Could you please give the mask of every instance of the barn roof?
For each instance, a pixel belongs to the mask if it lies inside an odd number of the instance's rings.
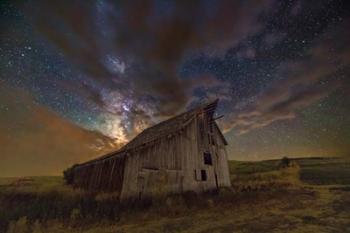
[[[196,113],[203,111],[209,112],[214,115],[218,100],[216,100],[210,103],[196,108],[178,115],[146,129],[137,136],[121,149],[130,149],[146,143],[154,140],[154,139],[162,137],[177,131],[181,129],[188,123],[192,120]]]
[[[193,109],[166,120],[159,123],[144,130],[128,143],[120,149],[111,153],[105,155],[101,157],[86,162],[78,165],[79,166],[101,160],[104,160],[117,155],[125,154],[128,150],[133,149],[137,147],[145,145],[157,139],[168,135],[178,131],[185,127],[198,113],[202,112],[206,112],[212,116],[213,116],[217,106],[218,100],[216,100],[211,102],[197,107]],[[221,136],[226,144],[227,143],[223,135],[221,133],[220,137]]]

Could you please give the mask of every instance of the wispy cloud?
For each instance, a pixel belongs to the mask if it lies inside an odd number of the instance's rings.
[[[294,119],[297,115],[298,111],[322,99],[339,88],[344,88],[348,85],[347,80],[344,76],[349,74],[350,54],[348,43],[350,36],[348,29],[350,25],[350,21],[345,21],[343,24],[324,33],[318,44],[310,50],[309,55],[306,59],[295,62],[289,62],[281,65],[280,75],[286,77],[281,80],[274,83],[267,89],[258,95],[253,102],[250,102],[246,105],[239,104],[235,110],[223,124],[226,131],[234,129],[240,134],[244,134],[254,129],[264,127],[276,121]]]
[[[205,76],[181,78],[178,74],[178,70],[185,55],[199,50],[209,54],[222,54],[229,48],[236,45],[247,36],[260,30],[262,26],[259,21],[261,15],[267,13],[273,6],[274,0],[253,1],[232,1],[226,0],[201,2],[203,1],[171,1],[166,4],[159,4],[151,0],[132,2],[127,1],[116,3],[112,1],[107,0],[94,3],[83,1],[70,2],[58,1],[50,4],[43,2],[35,9],[29,6],[27,11],[31,16],[35,15],[33,21],[38,31],[59,48],[68,59],[100,86],[103,90],[80,84],[72,84],[72,89],[79,88],[76,93],[100,107],[107,113],[118,114],[120,119],[120,127],[124,128],[126,134],[132,135],[138,126],[148,124],[171,116],[183,110],[196,98],[194,91],[200,89],[204,90],[209,98],[213,97],[213,93],[220,91],[217,95],[225,98],[224,92],[228,92],[226,84],[214,77],[209,78]],[[129,105],[127,109],[123,108],[123,104]],[[216,84],[208,88],[208,83]]]

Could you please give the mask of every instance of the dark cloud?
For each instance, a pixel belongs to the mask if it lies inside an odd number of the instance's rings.
[[[122,142],[129,140],[143,129],[159,121],[172,116],[190,106],[209,99],[218,98],[229,101],[230,85],[215,77],[204,74],[182,78],[179,74],[180,67],[187,56],[200,51],[212,55],[223,55],[228,48],[236,45],[249,35],[257,32],[263,28],[259,18],[268,12],[273,6],[274,0],[254,1],[231,1],[227,0],[215,1],[208,1],[204,4],[200,1],[169,1],[166,5],[151,0],[132,2],[128,1],[116,2],[106,0],[97,2],[77,1],[73,3],[64,1],[59,1],[52,3],[41,2],[36,8],[26,4],[25,11],[33,23],[35,29],[54,45],[95,83],[73,81],[64,83],[65,89],[78,95],[99,109],[106,120],[106,128],[119,127],[112,134]],[[254,56],[254,50],[248,50],[243,56]]]
[[[199,49],[216,54],[223,53],[228,48],[235,45],[247,36],[261,29],[261,25],[258,20],[260,16],[268,11],[273,6],[273,1],[269,0],[261,1],[223,1],[208,1],[206,5],[198,1],[170,1],[167,6],[160,6],[153,1],[126,2],[116,3],[109,1],[104,1],[94,4],[78,1],[73,4],[61,1],[48,4],[42,4],[36,10],[36,24],[39,31],[55,44],[69,58],[90,75],[90,77],[102,84],[106,88],[123,92],[126,87],[133,90],[133,96],[151,95],[156,101],[158,115],[169,116],[173,115],[184,108],[192,97],[192,90],[201,86],[200,82],[193,82],[179,78],[177,70],[184,56]],[[123,74],[111,71],[111,66],[105,63],[108,56],[112,56],[125,63],[127,68]],[[253,55],[252,51],[247,51],[249,56]],[[98,96],[93,93],[88,96]],[[51,20],[41,20],[47,18]]]
[[[274,98],[278,98],[273,103],[267,104],[269,97],[266,96],[266,101],[264,104],[263,100],[259,101],[262,105],[251,111],[244,113],[239,114],[234,120],[231,126],[232,127],[239,131],[240,135],[246,133],[253,129],[260,128],[267,126],[274,122],[282,120],[288,120],[296,118],[297,111],[303,109],[308,106],[318,101],[327,96],[336,89],[340,87],[339,82],[334,82],[326,86],[320,85],[309,87],[304,90],[297,93],[291,95],[286,98],[272,94]]]
[[[246,133],[253,129],[264,127],[274,122],[282,120],[294,119],[298,111],[320,100],[339,88],[347,88],[347,79],[345,76],[349,74],[350,51],[348,45],[350,39],[350,35],[347,29],[350,25],[350,21],[345,21],[343,24],[331,29],[324,33],[322,40],[311,50],[307,58],[296,62],[289,62],[281,65],[280,74],[286,78],[272,84],[270,88],[266,90],[256,97],[255,101],[251,102],[232,113],[228,121],[223,123],[225,130],[236,129],[240,135]],[[337,40],[337,44],[330,43]]]

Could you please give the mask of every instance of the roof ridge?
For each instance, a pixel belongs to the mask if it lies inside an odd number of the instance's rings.
[[[174,116],[169,118],[143,130],[143,131],[138,134],[132,139],[127,143],[119,149],[115,151],[113,151],[102,156],[96,158],[77,165],[78,166],[85,165],[91,162],[107,159],[111,157],[122,153],[134,147],[135,147],[139,146],[137,144],[130,147],[130,145],[140,138],[141,137],[147,135],[147,132],[152,133],[152,129],[156,129],[157,127],[161,128],[160,126],[166,125],[168,123],[173,121],[181,116],[189,113],[193,114],[196,111],[200,109],[204,109],[214,104],[216,108],[216,106],[219,100],[215,99],[214,101],[209,101],[206,103],[198,106]],[[153,141],[157,136],[153,137],[149,137],[152,138],[145,141]],[[158,132],[158,136],[161,133],[162,133],[162,136],[167,135],[164,132]]]

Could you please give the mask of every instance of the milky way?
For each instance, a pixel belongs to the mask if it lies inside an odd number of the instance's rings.
[[[344,156],[350,153],[349,83],[350,47],[350,9],[346,1],[327,0],[315,1],[279,1],[275,0],[255,1],[158,1],[154,0],[116,3],[106,0],[94,1],[59,1],[49,4],[44,1],[1,1],[0,69],[0,112],[0,143],[5,144],[0,149],[2,175],[57,174],[66,166],[116,149],[146,128],[199,104],[216,98],[220,99],[217,115],[225,115],[218,122],[228,138],[230,159],[249,160],[276,158],[283,156]],[[43,162],[45,169],[36,166],[38,160]],[[15,166],[16,161],[22,161],[20,168]]]

